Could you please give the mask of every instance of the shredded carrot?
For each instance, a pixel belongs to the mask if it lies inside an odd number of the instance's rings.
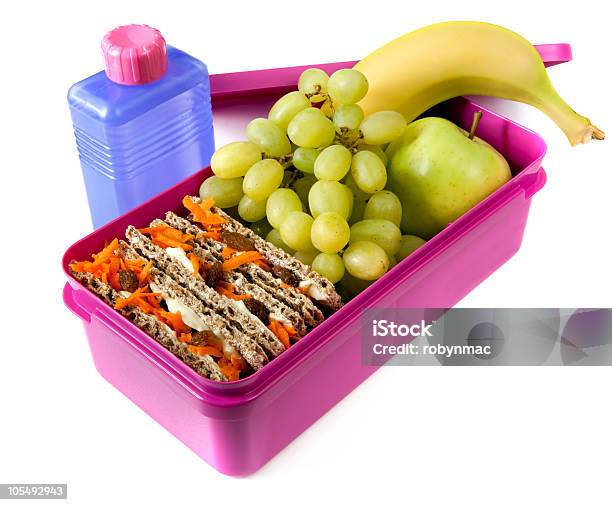
[[[278,320],[271,319],[268,327],[278,338],[287,350],[290,346],[289,335],[282,324]]]
[[[192,337],[191,333],[181,333],[177,338],[180,342],[187,343],[191,342],[192,338]]]
[[[268,264],[265,259],[262,258],[255,261],[254,263],[260,268],[269,272],[270,268]]]
[[[279,339],[286,349],[290,347],[292,338],[294,340],[298,340],[299,338],[297,331],[292,325],[286,324],[274,319],[270,319],[268,327]]]
[[[140,285],[141,285],[145,284],[148,280],[149,274],[153,264],[152,260],[149,260],[145,267],[144,267],[138,275],[138,280]]]
[[[192,249],[192,246],[187,243],[195,237],[189,234],[185,234],[178,230],[167,225],[158,226],[138,229],[141,233],[150,235],[153,242],[157,245],[163,247],[176,247],[188,251]]]
[[[70,264],[70,268],[76,272],[86,272],[92,274],[94,277],[118,291],[122,290],[119,274],[121,270],[130,270],[136,274],[139,282],[139,288],[148,284],[148,276],[153,262],[149,262],[143,269],[144,260],[140,258],[135,260],[131,260],[123,258],[118,250],[118,240],[114,240],[98,253],[92,255],[93,261],[86,261],[74,262]],[[142,296],[136,295],[131,298],[129,303],[142,308],[145,312],[150,313],[159,304],[145,301],[146,296]],[[126,303],[121,301],[120,305],[127,306],[122,304]]]
[[[126,298],[121,298],[116,301],[114,308],[119,310],[135,302],[142,293],[145,288],[138,288],[133,292]]]
[[[200,356],[208,355],[220,358],[223,358],[223,353],[214,347],[210,346],[196,346],[187,344],[188,349],[193,353]]]
[[[167,225],[158,225],[160,226],[149,227],[139,228],[138,231],[143,234],[150,234],[148,235],[160,233],[162,232],[170,226]]]
[[[236,255],[224,261],[222,265],[223,271],[229,271],[234,269],[246,263],[255,262],[263,258],[260,253],[256,251],[248,251]]]
[[[142,258],[139,258],[134,260],[126,259],[124,262],[128,269],[141,269],[145,262]]]
[[[230,356],[229,360],[232,365],[239,370],[246,370],[247,366],[246,362],[242,356],[241,356],[237,353],[232,353]]]
[[[121,287],[119,278],[119,274],[120,273],[116,272],[110,274],[109,283],[113,289],[117,290],[117,291],[121,290]]]
[[[94,259],[93,266],[95,267],[100,265],[110,259],[114,254],[118,247],[119,243],[116,237],[112,242],[101,251],[97,254],[92,255]]]
[[[200,268],[200,263],[198,258],[195,254],[191,253],[187,255],[187,256],[191,263],[193,268],[193,276],[197,278]]]
[[[226,260],[230,258],[233,254],[237,252],[236,250],[228,246],[225,246],[222,252],[222,256],[224,260]]]
[[[200,205],[193,201],[189,195],[184,197],[182,204],[192,213],[195,221],[205,226],[208,225],[218,225],[226,222],[226,220],[222,217],[214,213],[210,210],[214,205],[214,200],[211,198],[206,199]]]
[[[88,261],[88,260],[70,263],[70,268],[76,272],[86,272],[94,274],[99,270],[100,270],[103,265],[108,263],[114,255],[118,247],[118,239],[114,239],[110,244],[106,246],[98,253],[91,256],[94,261]]]
[[[172,328],[175,332],[180,333],[189,333],[192,329],[184,323],[180,312],[173,313],[160,309],[154,314],[163,322]]]
[[[286,283],[281,281],[280,286],[285,289],[290,289],[291,287],[290,285]]]
[[[231,361],[224,357],[219,360],[218,364],[223,374],[227,377],[229,381],[235,381],[239,379],[240,373],[241,370],[236,367]]]
[[[249,294],[244,294],[242,295],[235,293],[235,286],[232,284],[224,281],[220,281],[215,288],[217,292],[225,296],[233,299],[239,301],[253,297]]]
[[[214,200],[212,197],[208,197],[205,201],[204,199],[200,204],[200,206],[204,212],[208,212],[214,205]]]

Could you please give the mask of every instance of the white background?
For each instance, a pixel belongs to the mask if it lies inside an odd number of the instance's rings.
[[[572,105],[604,129],[612,130],[609,16],[604,2],[443,1],[431,2],[244,2],[122,2],[3,2],[0,11],[1,72],[0,87],[2,246],[2,315],[0,357],[0,482],[68,482],[71,503],[340,503],[400,499],[417,503],[610,503],[610,368],[390,368],[382,369],[251,478],[235,479],[219,475],[103,380],[94,369],[79,320],[62,307],[60,293],[64,281],[60,266],[61,252],[91,229],[65,96],[69,85],[101,69],[100,37],[119,23],[144,22],[160,28],[169,42],[208,62],[210,73],[357,59],[394,37],[431,22],[449,19],[480,19],[507,25],[535,43],[572,42],[575,61],[549,71],[555,84]],[[573,148],[546,117],[525,107],[503,105],[501,109],[544,136],[550,148],[544,163],[550,180],[534,200],[523,246],[518,254],[463,301],[462,306],[612,306],[610,248],[611,186],[610,141]]]

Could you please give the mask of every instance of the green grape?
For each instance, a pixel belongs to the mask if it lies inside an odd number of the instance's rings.
[[[343,259],[346,270],[352,276],[362,280],[375,280],[382,276],[388,270],[389,264],[389,258],[383,248],[373,242],[367,241],[361,241],[350,244],[343,254]]]
[[[279,230],[282,240],[290,247],[295,250],[312,250],[314,247],[311,241],[311,230],[314,219],[310,215],[300,211],[295,211],[289,213],[283,220]]]
[[[297,113],[290,122],[287,129],[288,135],[292,142],[301,147],[318,148],[322,148],[331,144],[335,137],[335,131],[333,123],[319,109],[310,107]]]
[[[268,234],[273,228],[266,219],[262,219],[262,220],[255,222],[250,225],[250,229],[254,232],[259,236],[265,238]]]
[[[407,257],[424,244],[426,241],[417,236],[411,235],[403,235],[401,238],[400,246],[399,250],[395,254],[395,258],[400,261]]]
[[[352,225],[350,231],[350,243],[362,241],[370,241],[375,243],[384,249],[388,255],[393,255],[399,250],[401,239],[401,231],[393,222],[382,219],[366,219]]]
[[[217,176],[211,176],[205,180],[201,185],[199,191],[200,198],[204,199],[212,197],[216,206],[224,209],[237,205],[243,195],[242,185],[243,181],[242,177],[227,179],[223,179]]]
[[[266,204],[267,200],[254,200],[247,195],[243,195],[238,205],[238,214],[244,221],[251,222],[257,222],[266,217]]]
[[[364,201],[369,199],[372,195],[371,193],[367,193],[361,190],[357,185],[350,172],[345,179],[344,183],[352,192],[356,201]]]
[[[396,153],[405,143],[404,138],[405,138],[404,134],[397,139],[386,146],[388,147],[381,146],[384,150],[386,158],[390,163]]]
[[[380,146],[376,146],[367,144],[361,144],[357,147],[357,151],[361,151],[366,150],[372,152],[378,156],[386,167],[388,160],[386,155],[382,148]]]
[[[311,188],[308,197],[309,208],[312,215],[316,218],[322,213],[327,212],[335,212],[341,215],[345,219],[349,218],[351,204],[349,196],[342,184],[336,181],[327,181],[319,180]]]
[[[313,244],[319,251],[327,253],[335,253],[341,251],[348,242],[350,237],[350,227],[343,216],[334,212],[325,212],[317,216],[312,224],[311,233],[311,239]]]
[[[294,257],[306,265],[311,265],[314,258],[319,254],[319,251],[313,248],[314,249],[303,251],[297,251],[294,253]]]
[[[352,211],[350,217],[349,221],[348,221],[350,225],[352,225],[362,220],[363,220],[363,215],[367,202],[364,200],[359,200],[355,198]]]
[[[262,159],[262,154],[261,150],[256,144],[249,142],[242,141],[240,142],[234,142],[221,147],[214,153],[211,159],[211,168],[216,176],[226,179],[240,177],[244,176],[249,168],[254,164]]]
[[[311,148],[298,147],[293,154],[292,162],[295,167],[302,172],[310,174],[314,173],[314,164],[319,152],[317,149]]]
[[[280,227],[283,221],[291,212],[298,211],[302,211],[302,204],[300,199],[296,192],[287,188],[279,188],[271,193],[267,200],[266,211],[266,215],[269,222],[273,227],[278,228]]]
[[[402,214],[402,206],[398,197],[390,191],[383,190],[374,194],[368,201],[363,215],[364,219],[384,219],[390,221],[399,227],[400,225]]]
[[[393,255],[388,255],[389,263],[388,270],[389,270],[395,266],[397,265],[397,260],[395,256]]]
[[[291,152],[291,146],[289,140],[286,135],[284,130],[268,119],[260,118],[254,118],[247,126],[246,131],[248,140],[258,146],[260,150],[270,157],[277,158],[285,156]]]
[[[320,253],[314,259],[312,263],[312,269],[327,278],[330,282],[335,283],[341,280],[344,274],[345,270],[344,264],[342,259],[338,254]]]
[[[350,150],[341,145],[332,145],[323,149],[316,159],[314,165],[314,174],[319,179],[331,181],[338,181],[344,177],[348,172],[351,166],[352,156]]]
[[[310,106],[310,102],[300,91],[292,91],[279,99],[271,108],[267,118],[273,122],[282,129],[286,131],[288,125],[292,118],[300,111]]]
[[[298,82],[298,88],[300,92],[306,95],[319,94],[327,93],[327,84],[329,77],[325,71],[317,68],[311,68],[304,71],[300,76]]]
[[[349,208],[347,221],[352,215],[355,199],[351,189],[347,187],[349,186],[343,185],[343,187],[347,195],[347,197],[349,204]]]
[[[360,72],[354,69],[342,69],[333,73],[328,80],[327,87],[328,93],[336,106],[356,103],[364,97],[368,90],[368,83],[366,77]]]
[[[289,247],[282,239],[280,233],[279,229],[273,229],[266,235],[265,240],[269,242],[275,246],[285,251],[290,254],[294,254],[294,250]]]
[[[345,271],[345,273],[339,284],[339,288],[346,294],[343,294],[343,300],[347,301],[361,292],[371,285],[373,281],[369,281],[356,278],[351,275]]]
[[[374,193],[384,188],[387,181],[387,176],[386,167],[377,155],[367,150],[356,152],[352,159],[351,174],[357,186],[363,191],[367,193]]]
[[[296,193],[297,193],[305,208],[308,208],[308,195],[312,186],[318,181],[314,176],[308,174],[294,182],[294,189]]]
[[[333,116],[333,122],[337,132],[340,133],[345,133],[353,130],[357,130],[364,118],[364,113],[360,106],[356,104],[349,104],[347,105],[343,105],[338,109],[336,111]]]
[[[359,127],[363,135],[364,143],[374,145],[381,145],[389,143],[400,137],[404,131],[406,126],[406,120],[400,113],[393,111],[380,111],[372,114],[363,120]]]
[[[265,200],[281,183],[283,178],[284,172],[283,168],[279,162],[273,159],[264,159],[254,164],[247,172],[243,181],[243,189],[244,193],[254,200]]]

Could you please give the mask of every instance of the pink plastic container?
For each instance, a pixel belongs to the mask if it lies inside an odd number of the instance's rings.
[[[469,129],[474,111],[484,110],[478,134],[498,149],[509,160],[514,177],[496,192],[448,227],[288,350],[251,377],[232,383],[218,383],[204,379],[69,276],[67,265],[71,260],[87,258],[115,236],[122,236],[127,225],[145,226],[168,210],[182,212],[180,201],[185,194],[196,194],[203,179],[211,175],[210,168],[206,168],[72,245],[63,256],[63,267],[68,279],[62,294],[67,307],[82,319],[95,365],[102,376],[221,473],[244,476],[257,470],[377,369],[361,365],[359,313],[366,307],[451,307],[511,257],[520,247],[532,197],[545,184],[546,176],[541,164],[546,148],[544,141],[536,134],[461,97],[437,107],[435,112]],[[288,68],[211,76],[216,127],[236,132],[235,139],[241,138],[244,125],[252,118],[266,113],[271,103],[284,93],[293,88],[303,67]],[[568,45],[538,46],[545,61],[551,64],[569,60],[572,56]],[[350,66],[353,62],[317,65],[329,71]]]

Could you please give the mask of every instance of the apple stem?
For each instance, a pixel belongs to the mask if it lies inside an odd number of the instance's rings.
[[[483,114],[483,112],[479,110],[479,111],[475,112],[474,115],[472,124],[468,137],[471,141],[474,137],[478,126]]]

